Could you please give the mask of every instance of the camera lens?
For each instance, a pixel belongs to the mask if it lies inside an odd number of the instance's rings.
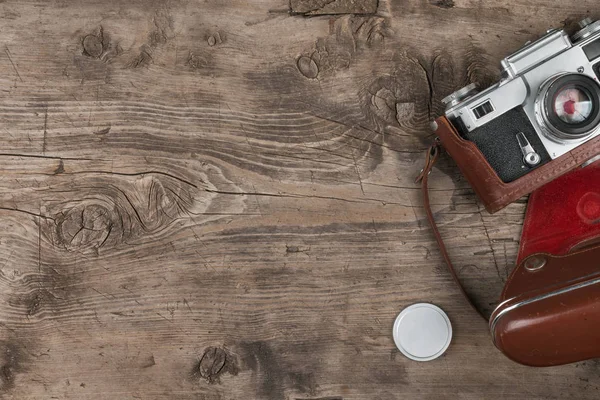
[[[587,90],[572,85],[568,85],[558,90],[554,100],[554,111],[560,120],[568,124],[579,124],[586,121],[591,116],[593,109],[593,104],[591,96]]]
[[[562,141],[567,140],[580,140],[592,134],[595,129],[600,125],[600,85],[591,78],[582,74],[566,74],[549,79],[542,87],[539,104],[539,113],[542,118],[540,122],[545,128],[546,132],[551,139]]]

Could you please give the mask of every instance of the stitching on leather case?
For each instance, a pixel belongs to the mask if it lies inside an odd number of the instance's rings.
[[[578,148],[570,152],[575,155],[573,156],[575,157],[581,157],[583,158],[582,162],[585,161],[600,152],[600,140],[596,139],[593,140],[598,142],[592,145],[590,142],[592,148],[581,150]]]
[[[501,205],[502,201],[508,197],[515,195],[520,192],[525,191],[521,194],[524,195],[527,191],[534,190],[539,182],[546,180],[551,177],[555,178],[557,173],[565,172],[574,167],[578,165],[578,163],[575,159],[571,158],[571,160],[567,162],[567,159],[559,165],[552,169],[548,170],[548,172],[524,184],[519,185],[515,189],[511,190],[507,193],[490,204],[490,206],[497,206]],[[518,180],[513,183],[518,183]]]

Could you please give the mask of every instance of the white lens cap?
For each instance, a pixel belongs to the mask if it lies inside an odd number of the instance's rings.
[[[401,352],[407,357],[416,361],[428,361],[436,359],[446,351],[450,344],[452,337],[452,327],[449,319],[445,312],[437,306],[426,303],[418,303],[405,308],[398,316],[395,321],[393,328],[393,337],[396,345]]]

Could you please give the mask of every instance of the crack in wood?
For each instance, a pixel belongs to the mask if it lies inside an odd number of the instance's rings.
[[[6,45],[5,50],[5,52],[16,74],[21,82],[24,82],[13,60],[11,55],[10,51]]]

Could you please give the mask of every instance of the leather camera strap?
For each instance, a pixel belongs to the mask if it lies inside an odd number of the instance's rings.
[[[454,281],[458,286],[463,295],[471,306],[486,322],[488,319],[475,305],[462,285],[450,259],[449,255],[434,218],[430,203],[428,185],[428,178],[440,154],[442,146],[438,137],[433,144],[427,152],[425,165],[415,182],[417,183],[421,182],[424,205],[428,220],[430,224],[441,253],[444,260]]]

